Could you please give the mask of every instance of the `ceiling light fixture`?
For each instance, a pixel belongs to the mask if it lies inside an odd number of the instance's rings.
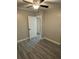
[[[38,9],[39,7],[39,5],[37,4],[35,5],[34,3],[33,7],[34,9]]]
[[[34,9],[38,9],[40,7],[39,2],[40,1],[38,1],[34,3],[33,6]]]

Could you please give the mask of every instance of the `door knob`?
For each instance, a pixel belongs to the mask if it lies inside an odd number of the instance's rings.
[[[40,35],[39,31],[38,33],[37,31],[37,35]]]
[[[30,28],[27,30],[32,30]]]

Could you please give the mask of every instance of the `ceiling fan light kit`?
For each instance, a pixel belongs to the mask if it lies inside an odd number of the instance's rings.
[[[35,9],[37,9],[41,6],[39,4],[41,3],[38,1],[36,2],[34,2],[33,7]]]
[[[34,3],[33,7],[34,9],[38,9],[39,7],[39,5],[35,5]]]

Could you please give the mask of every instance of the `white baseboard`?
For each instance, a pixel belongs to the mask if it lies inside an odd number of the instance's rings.
[[[55,44],[60,45],[60,43],[48,38],[46,37],[44,37],[41,39],[45,39]],[[23,39],[17,41],[17,43],[21,43],[20,42],[30,39],[29,38],[28,36],[27,38]]]
[[[28,39],[29,39],[28,36],[27,38],[19,40],[17,40],[17,43],[19,43]]]
[[[55,44],[60,45],[60,43],[51,39],[47,38],[48,37],[43,37],[43,39],[45,39]]]

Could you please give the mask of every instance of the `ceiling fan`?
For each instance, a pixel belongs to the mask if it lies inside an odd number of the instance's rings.
[[[44,4],[44,0],[34,0],[32,4],[32,2],[27,5],[26,4],[26,8],[34,7],[32,8],[36,9],[39,9],[40,7],[47,8],[48,8],[48,5],[46,4]],[[26,2],[28,1],[24,0],[22,1]]]

